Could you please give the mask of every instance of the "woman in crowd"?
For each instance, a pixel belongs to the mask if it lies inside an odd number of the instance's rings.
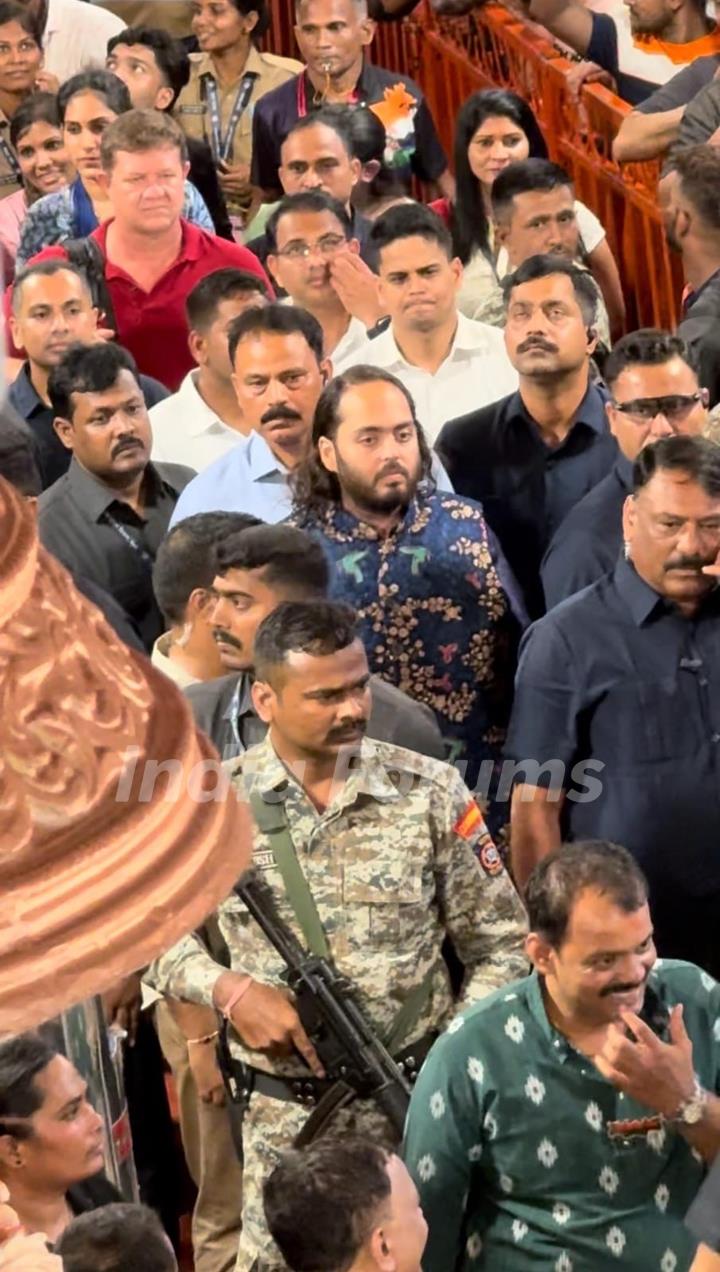
[[[72,1064],[38,1034],[28,1033],[0,1041],[0,1179],[9,1189],[12,1205],[27,1233],[43,1232],[51,1244],[56,1242],[75,1215],[121,1199],[116,1190],[103,1174],[103,1120],[88,1102],[86,1084]]]
[[[61,86],[57,100],[67,154],[78,175],[70,186],[42,198],[30,208],[22,227],[17,258],[18,269],[44,247],[70,239],[85,237],[113,213],[101,180],[100,148],[103,132],[118,116],[133,108],[127,86],[118,77],[104,70],[92,70],[75,75]],[[183,215],[203,229],[213,232],[213,223],[202,198],[190,183],[186,181],[186,196]]]
[[[174,113],[188,136],[204,139],[210,144],[217,167],[220,182],[237,234],[252,221],[260,205],[262,195],[249,184],[252,152],[252,110],[259,97],[290,79],[303,68],[300,62],[270,53],[260,52],[257,46],[268,28],[270,19],[266,0],[192,0],[192,29],[201,51],[191,55],[190,80],[179,96]]]
[[[513,161],[548,157],[547,146],[530,106],[516,94],[508,90],[493,89],[475,92],[463,105],[457,117],[454,148],[456,195],[452,205],[444,198],[430,205],[451,228],[455,250],[465,268],[465,276],[459,296],[460,309],[471,317],[494,287],[496,278],[505,272],[505,263],[495,250],[490,195],[494,178]],[[624,305],[618,269],[599,219],[583,204],[576,200],[575,210],[586,262],[603,294],[613,331],[621,331],[624,323]]]
[[[55,94],[45,92],[32,93],[21,105],[10,122],[10,142],[16,154],[24,187],[0,201],[0,248],[4,278],[6,282],[13,278],[22,225],[29,209],[40,198],[65,188],[72,179],[73,169],[66,152]]]
[[[370,108],[361,106],[350,106],[345,108],[349,127],[353,138],[354,156],[360,160],[362,167],[359,181],[353,190],[352,203],[367,220],[375,220],[390,207],[402,202],[411,202],[406,187],[406,182],[384,163],[387,140],[384,124]]]
[[[34,5],[19,5],[12,0],[0,0],[0,200],[18,191],[21,185],[21,172],[9,136],[9,125],[23,102],[37,88],[57,93],[58,82],[54,76],[42,69],[43,55],[41,40],[41,30]]]

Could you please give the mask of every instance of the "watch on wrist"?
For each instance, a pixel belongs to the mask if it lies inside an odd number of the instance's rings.
[[[669,1120],[674,1123],[690,1126],[696,1125],[701,1121],[708,1098],[708,1093],[704,1090],[696,1075],[693,1094],[687,1099],[681,1102],[676,1112]]]

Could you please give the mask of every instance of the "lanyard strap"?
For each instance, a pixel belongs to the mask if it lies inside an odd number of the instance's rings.
[[[0,135],[0,153],[5,160],[10,170],[17,179],[21,179],[21,171],[17,157],[9,143],[4,137]]]
[[[246,109],[257,77],[255,72],[245,72],[235,97],[225,135],[222,136],[219,99],[217,84],[211,74],[202,76],[210,115],[211,129],[211,146],[216,162],[226,162],[232,151],[235,132],[239,121]]]
[[[296,99],[298,118],[304,118],[307,114],[307,93],[305,80],[306,72],[301,72],[297,78]],[[365,106],[366,102],[359,97],[357,86],[348,97],[346,105],[358,105]],[[316,106],[322,106],[324,101],[319,101]]]
[[[135,553],[139,555],[144,564],[151,570],[154,565],[154,556],[130,534],[129,530],[123,523],[119,521],[107,510],[105,516],[106,521],[113,529]]]

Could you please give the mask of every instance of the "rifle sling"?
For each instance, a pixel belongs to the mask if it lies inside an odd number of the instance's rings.
[[[317,956],[329,960],[330,954],[326,938],[314,899],[297,857],[285,812],[284,803],[267,803],[259,792],[253,792],[250,796],[250,804],[254,819],[260,831],[268,837],[275,862],[283,880],[286,894],[302,932],[308,949]]]
[[[291,835],[284,802],[268,803],[259,791],[253,791],[249,798],[251,810],[258,829],[268,837],[272,853],[284,884],[286,895],[292,907],[308,948],[313,954],[331,962],[329,947],[313,896],[300,864]],[[391,1054],[410,1033],[422,1014],[430,998],[435,969],[434,964],[420,983],[409,992],[392,1022],[385,1044]]]

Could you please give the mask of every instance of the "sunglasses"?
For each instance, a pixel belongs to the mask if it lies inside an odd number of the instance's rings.
[[[688,416],[696,404],[701,403],[706,407],[708,400],[707,390],[703,389],[689,395],[675,394],[656,397],[642,398],[623,403],[612,400],[612,407],[637,423],[647,423],[661,415],[670,422],[680,422]]]

